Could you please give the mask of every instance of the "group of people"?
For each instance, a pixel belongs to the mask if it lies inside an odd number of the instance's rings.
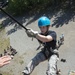
[[[39,63],[44,61],[47,60],[48,60],[48,65],[46,73],[48,75],[57,75],[57,62],[59,58],[59,53],[56,47],[57,39],[57,35],[55,31],[50,30],[50,28],[51,22],[49,18],[45,16],[43,16],[39,18],[38,21],[38,26],[41,32],[39,34],[38,31],[35,31],[31,29],[26,30],[26,33],[28,37],[34,37],[35,38],[43,44],[43,49],[38,53],[37,54],[34,58],[31,59],[31,60],[25,68],[23,72],[22,70],[23,74],[24,75],[30,75],[34,69]],[[12,59],[8,57],[7,57],[7,59],[8,60],[4,59],[6,62],[7,60],[9,64],[9,61]],[[2,58],[4,57],[1,57],[0,60],[1,62],[3,59]]]

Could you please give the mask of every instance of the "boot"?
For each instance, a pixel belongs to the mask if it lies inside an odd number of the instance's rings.
[[[23,75],[31,75],[29,74],[28,73],[28,69],[27,66],[24,70],[23,72],[22,70]]]

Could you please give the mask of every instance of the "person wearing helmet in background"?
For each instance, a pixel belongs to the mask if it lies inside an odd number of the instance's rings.
[[[53,31],[49,30],[51,22],[50,22],[49,18],[46,17],[46,16],[42,16],[44,17],[39,18],[38,23],[38,27],[39,27],[41,32],[39,34],[38,32],[31,29],[28,29],[26,32],[29,37],[34,37],[42,43],[43,43],[44,47],[37,55],[33,58],[25,68],[23,72],[24,75],[30,75],[35,67],[41,62],[42,62],[48,59],[48,67],[46,73],[48,75],[56,75],[57,69],[57,62],[59,57],[58,56],[58,50],[57,52],[56,47],[57,35],[55,31]]]

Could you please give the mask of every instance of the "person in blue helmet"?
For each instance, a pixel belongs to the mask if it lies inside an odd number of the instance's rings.
[[[48,67],[46,73],[48,75],[56,75],[57,73],[57,62],[59,57],[58,56],[58,51],[56,49],[57,35],[55,31],[53,31],[49,30],[51,23],[49,19],[49,18],[46,17],[46,16],[42,16],[44,17],[39,18],[38,23],[38,27],[39,27],[41,32],[39,34],[38,31],[35,31],[31,29],[27,30],[26,32],[29,37],[34,37],[43,44],[44,47],[43,48],[35,57],[31,59],[31,60],[25,68],[23,72],[24,75],[30,75],[34,69],[39,63],[44,61],[47,60],[48,60]]]

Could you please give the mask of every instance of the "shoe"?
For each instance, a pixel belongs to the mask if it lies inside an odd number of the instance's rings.
[[[26,73],[28,73],[28,70],[27,66],[24,70],[23,72],[22,70],[23,75],[31,75]]]
[[[23,72],[22,71],[23,75],[30,75],[28,74],[27,74]]]

